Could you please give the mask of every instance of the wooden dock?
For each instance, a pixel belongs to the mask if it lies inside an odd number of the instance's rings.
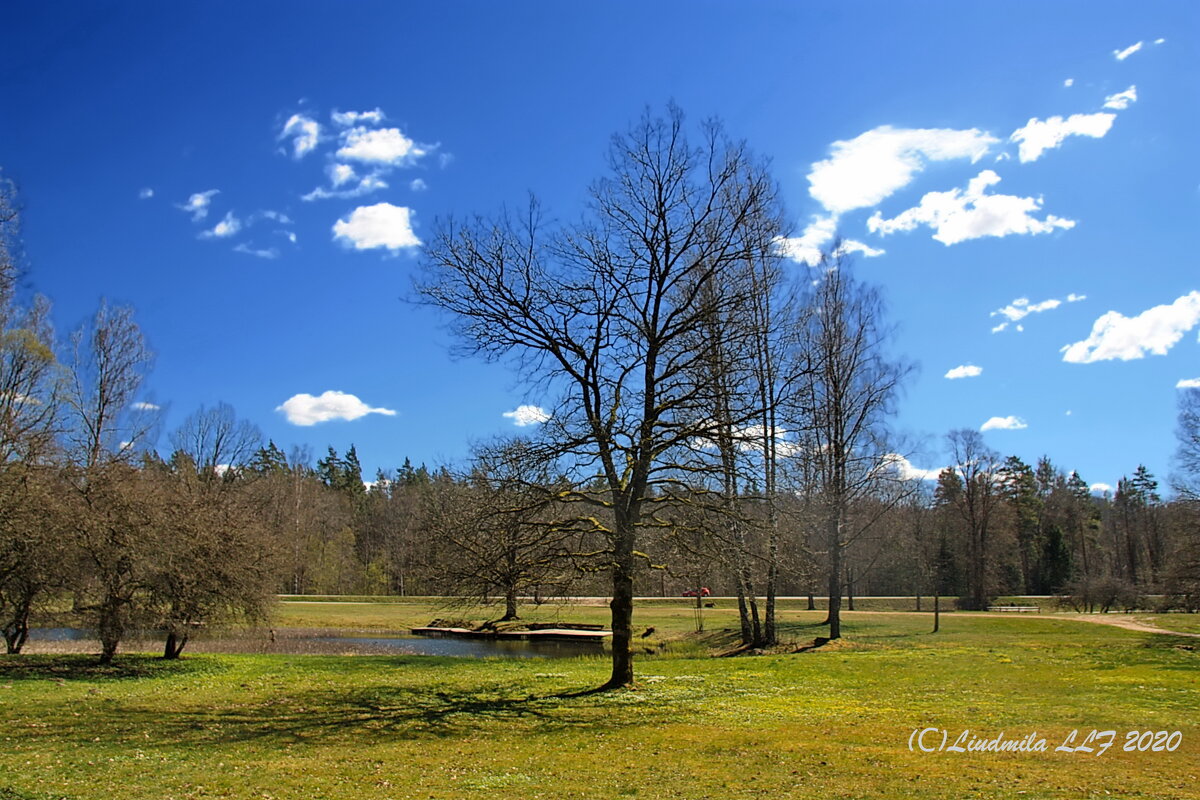
[[[597,630],[581,630],[569,628],[541,628],[534,630],[510,631],[499,631],[475,630],[464,628],[419,627],[411,629],[411,633],[418,636],[514,640],[522,640],[526,641],[539,640],[592,641],[599,642],[612,635],[611,631]]]

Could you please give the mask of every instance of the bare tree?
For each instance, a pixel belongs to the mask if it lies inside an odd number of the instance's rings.
[[[130,309],[102,305],[89,324],[72,335],[69,385],[65,394],[67,445],[71,483],[75,490],[73,519],[75,539],[82,555],[89,580],[80,585],[81,608],[94,614],[102,647],[101,661],[110,663],[126,628],[126,615],[139,588],[147,553],[152,552],[153,514],[138,471],[130,462],[154,422],[153,414],[131,408],[152,360]]]
[[[201,407],[187,417],[169,437],[173,451],[187,453],[204,481],[211,481],[227,474],[231,475],[246,465],[259,449],[262,443],[262,434],[259,428],[247,420],[238,420],[233,407],[222,402],[211,408]]]
[[[593,184],[587,216],[581,224],[550,230],[535,202],[520,224],[507,217],[444,225],[426,252],[426,277],[419,290],[425,301],[450,312],[464,351],[492,358],[514,357],[531,383],[562,397],[545,428],[557,451],[572,460],[578,476],[572,498],[604,508],[611,514],[611,525],[595,514],[596,530],[606,538],[612,585],[613,672],[603,688],[621,687],[633,682],[632,639],[633,587],[640,529],[658,525],[653,506],[680,480],[680,461],[672,455],[705,431],[710,410],[690,376],[699,353],[687,345],[701,322],[725,309],[744,307],[748,299],[727,276],[763,247],[763,230],[780,223],[776,186],[741,143],[729,141],[715,122],[703,126],[699,144],[688,142],[682,113],[672,106],[665,120],[647,113],[625,133],[614,136],[609,151],[610,174]],[[598,478],[605,491],[581,491],[595,486]],[[713,285],[727,290],[704,293]]]
[[[1000,470],[1002,466],[999,454],[985,445],[981,433],[970,429],[958,429],[950,432],[947,437],[953,465],[939,475],[938,496],[941,502],[953,508],[964,525],[967,539],[968,579],[971,607],[976,610],[985,609],[992,586],[991,561],[993,554],[994,518],[1003,501]]]
[[[798,397],[799,414],[807,421],[806,457],[812,461],[822,509],[823,544],[827,552],[830,638],[839,639],[844,549],[871,527],[878,517],[870,515],[857,524],[848,525],[848,514],[853,504],[874,494],[887,494],[891,499],[883,508],[896,504],[905,493],[895,465],[895,456],[888,440],[887,419],[894,411],[895,397],[908,368],[900,362],[889,360],[884,349],[892,331],[885,325],[882,300],[877,290],[855,278],[839,245],[825,260],[809,299],[806,348],[804,354],[807,384]]]

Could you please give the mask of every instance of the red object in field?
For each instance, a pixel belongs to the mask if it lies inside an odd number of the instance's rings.
[[[685,597],[694,597],[698,596],[703,597],[709,597],[712,593],[708,587],[703,587],[698,591],[694,589],[685,590],[681,595]]]

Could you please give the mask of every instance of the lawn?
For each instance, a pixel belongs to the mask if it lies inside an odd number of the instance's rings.
[[[938,635],[928,633],[929,615],[861,613],[849,617],[843,642],[797,654],[728,658],[682,657],[727,644],[733,611],[706,608],[706,634],[639,660],[636,690],[571,697],[607,677],[604,658],[524,661],[373,657],[195,655],[176,664],[125,654],[108,670],[81,656],[0,657],[0,800],[109,797],[162,799],[195,797],[340,798],[997,798],[1200,798],[1200,654],[1193,640],[1033,615],[1008,618],[948,614]],[[287,604],[276,624],[392,628],[428,622],[431,607],[412,604],[350,606]],[[1020,739],[1033,731],[1048,740],[1048,753],[909,752],[909,735],[924,726]],[[690,609],[670,605],[640,609],[637,625],[657,629],[647,640],[666,643],[695,625]],[[1072,730],[1117,730],[1117,743],[1103,756],[1053,751]],[[1173,752],[1124,752],[1125,733],[1132,730],[1182,731],[1182,744]],[[801,645],[822,633],[820,614],[788,609],[783,635]],[[576,607],[566,616],[580,622],[606,609]]]

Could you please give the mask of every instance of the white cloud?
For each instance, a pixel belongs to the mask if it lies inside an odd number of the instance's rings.
[[[140,190],[138,194],[140,199],[149,199],[153,197],[155,193],[152,188],[147,187]]]
[[[531,425],[543,423],[550,419],[549,413],[539,406],[524,404],[519,406],[514,411],[503,412],[502,416],[512,420],[517,427],[525,427]]]
[[[976,377],[982,374],[983,369],[977,366],[976,365],[961,365],[951,369],[944,376],[944,378],[953,380],[971,377]]]
[[[333,227],[334,238],[357,250],[386,248],[394,252],[401,249],[419,247],[421,243],[412,230],[410,208],[398,207],[386,202],[356,208],[348,218],[338,220]]]
[[[357,125],[361,123],[366,124],[380,124],[385,117],[383,112],[379,107],[373,110],[365,112],[353,112],[355,111],[344,112],[332,111],[331,118],[334,123],[341,127],[347,127]]]
[[[923,469],[916,467],[905,457],[899,454],[892,453],[883,456],[885,465],[895,468],[902,480],[910,480],[916,479],[928,481],[936,480],[943,469]]]
[[[1073,78],[1066,78],[1063,83],[1064,87],[1069,88],[1073,86],[1075,82]]]
[[[425,191],[428,187],[425,181],[419,177],[410,182],[410,189],[413,191]]]
[[[1015,416],[1009,416],[1005,417],[991,417],[981,426],[980,431],[999,430],[1020,430],[1028,427],[1027,423],[1022,419]]]
[[[161,410],[161,406],[148,402],[135,402],[130,405],[130,409],[137,411],[154,411]]]
[[[1069,293],[1066,299],[1068,303],[1072,303],[1082,301],[1087,299],[1087,296],[1073,293]]]
[[[1166,39],[1164,38],[1159,38],[1153,41],[1155,45],[1160,45],[1164,43],[1165,43]]]
[[[967,158],[975,163],[999,140],[977,129],[964,130],[944,129],[901,129],[883,126],[866,132],[851,140],[835,141],[831,146],[832,154],[830,158],[813,164],[809,174],[810,194],[835,215],[854,209],[873,206],[908,184],[927,162]]]
[[[375,129],[356,127],[348,130],[343,134],[342,145],[336,153],[339,159],[394,166],[409,163],[426,154],[426,150],[395,128]]]
[[[1114,50],[1112,51],[1115,58],[1120,61],[1124,60],[1141,49],[1144,43],[1143,41],[1139,41],[1134,44],[1122,50]]]
[[[1183,334],[1200,323],[1200,291],[1193,291],[1170,304],[1156,306],[1130,318],[1115,311],[1109,311],[1096,320],[1088,338],[1062,347],[1063,361],[1071,363],[1091,363],[1108,360],[1129,360],[1143,358],[1146,354],[1163,355],[1182,338]]]
[[[371,408],[354,395],[338,391],[326,391],[318,397],[306,393],[296,394],[274,410],[283,412],[290,423],[300,426],[308,426],[332,420],[354,420],[369,414],[379,414],[393,417],[397,412],[384,408]]]
[[[256,222],[261,219],[268,219],[277,222],[282,225],[292,225],[292,221],[285,213],[272,210],[262,210],[251,216],[250,223]]]
[[[219,189],[208,190],[208,191],[195,193],[191,195],[185,204],[177,204],[177,207],[187,212],[192,214],[193,221],[199,221],[203,219],[207,216],[212,197],[219,193]]]
[[[274,259],[279,256],[279,252],[277,248],[272,247],[264,249],[256,249],[245,243],[240,243],[234,247],[234,251],[266,259]]]
[[[293,157],[299,159],[315,149],[320,139],[320,125],[314,120],[301,114],[294,114],[286,122],[278,138],[282,140],[289,137],[293,137]]]
[[[1105,483],[1100,482],[1089,485],[1089,491],[1098,494],[1113,493],[1113,487]]]
[[[1023,163],[1035,161],[1047,150],[1059,147],[1067,136],[1086,136],[1094,138],[1101,138],[1109,131],[1115,118],[1115,114],[1099,112],[1092,114],[1075,114],[1065,119],[1060,116],[1053,116],[1044,121],[1032,117],[1025,126],[1014,131],[1010,137],[1010,141],[1019,143],[1019,160]]]
[[[995,171],[985,170],[969,182],[965,191],[956,188],[946,192],[930,192],[922,197],[920,204],[889,220],[876,211],[868,221],[868,229],[883,236],[898,231],[910,231],[923,224],[936,230],[932,238],[948,246],[967,240],[989,236],[1001,237],[1013,234],[1046,234],[1057,228],[1070,229],[1076,222],[1051,215],[1039,220],[1031,215],[1040,210],[1042,202],[1040,198],[985,194],[987,188],[1001,181]]]
[[[814,217],[801,236],[775,239],[775,245],[781,255],[809,266],[815,266],[820,263],[823,255],[822,247],[831,241],[836,233],[837,221],[835,217]]]
[[[388,183],[381,178],[378,173],[373,173],[362,178],[355,188],[342,190],[329,190],[323,187],[317,187],[300,198],[304,201],[309,202],[317,199],[338,198],[354,198],[366,195],[382,189],[388,188]]]
[[[200,233],[200,238],[227,238],[234,235],[240,231],[242,227],[241,221],[233,215],[232,211],[226,213],[226,216],[211,229]]]
[[[1103,107],[1119,110],[1123,110],[1127,109],[1130,103],[1137,101],[1137,93],[1135,85],[1131,85],[1128,89],[1122,92],[1107,96]]]
[[[992,329],[993,333],[1000,332],[1007,328],[1010,323],[1018,322],[1031,314],[1052,310],[1062,305],[1063,300],[1051,299],[1037,303],[1031,303],[1028,298],[1023,297],[1016,299],[1006,307],[991,312],[989,316],[1001,316],[1007,319]],[[1071,303],[1078,302],[1086,299],[1086,295],[1071,293],[1066,297],[1066,302]],[[1023,326],[1017,324],[1016,328],[1019,332],[1024,330]]]
[[[814,267],[820,264],[825,253],[824,246],[832,242],[836,234],[837,220],[834,216],[819,217],[815,215],[800,237],[779,238],[774,241],[779,254],[810,267]],[[859,253],[866,257],[875,257],[885,254],[884,250],[875,248],[855,240],[843,240],[834,255],[846,255]]]
[[[1176,387],[1178,389],[1184,389],[1195,388],[1200,389],[1200,378],[1194,378],[1192,379],[1182,379],[1177,382]]]
[[[347,164],[334,163],[329,165],[327,169],[331,184],[336,188],[358,177],[353,167]]]

